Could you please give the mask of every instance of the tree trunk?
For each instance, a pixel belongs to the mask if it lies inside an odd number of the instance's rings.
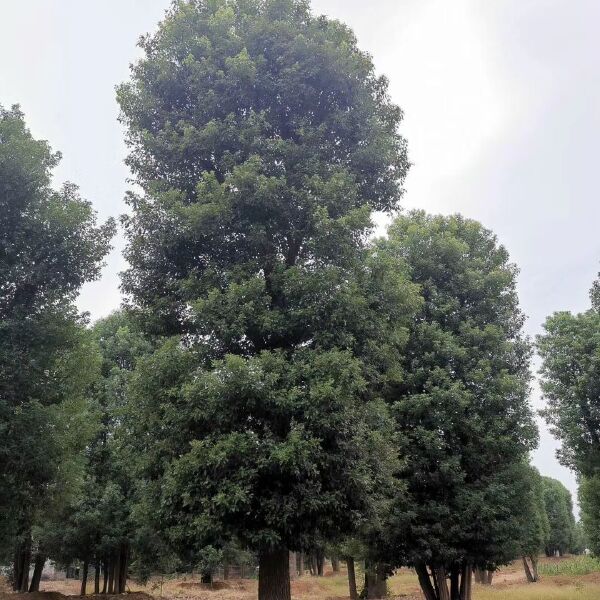
[[[96,558],[94,569],[95,569],[94,574],[94,594],[97,595],[100,593],[100,569],[101,569],[100,565],[100,561]]]
[[[532,570],[534,579],[535,582],[539,581],[538,566],[538,558],[539,557],[531,555],[530,558],[532,566]]]
[[[23,543],[21,551],[20,568],[18,587],[18,591],[23,592],[27,592],[28,590],[30,565],[31,561],[31,539],[29,535],[27,540]]]
[[[31,581],[29,588],[29,592],[38,592],[40,584],[41,578],[46,557],[42,554],[38,552],[35,557],[34,565],[34,569]]]
[[[451,568],[450,573],[450,594],[451,600],[461,600],[460,587],[460,568],[458,564],[454,564]]]
[[[89,562],[88,558],[86,558],[83,563],[83,567],[81,579],[81,586],[80,593],[81,597],[86,595],[87,580],[88,576]]]
[[[290,580],[292,581],[296,579],[297,579],[297,564],[296,553],[290,551],[289,554],[289,568]]]
[[[486,575],[486,580],[483,582],[487,585],[491,585],[494,573],[494,571],[492,570],[487,570]]]
[[[212,586],[213,582],[213,576],[212,572],[201,573],[201,583],[203,584]]]
[[[126,593],[127,578],[128,566],[129,550],[128,543],[122,544],[120,549],[119,576],[119,593]]]
[[[223,565],[223,577],[224,581],[225,581],[229,580],[230,576],[230,567],[229,563],[225,562]]]
[[[461,572],[460,593],[460,600],[471,600],[472,596],[472,580],[473,572],[472,565],[468,562],[462,566]]]
[[[317,575],[319,576],[323,576],[324,574],[324,569],[325,557],[323,551],[318,551],[316,557]]]
[[[300,577],[303,577],[305,572],[304,559],[304,553],[300,551],[297,555],[297,569]]]
[[[529,583],[533,583],[535,580],[531,571],[529,567],[529,565],[525,556],[523,556],[522,559],[524,569],[527,580]]]
[[[358,600],[357,586],[356,583],[355,562],[353,557],[347,557],[346,560],[348,576],[350,597],[350,600]]]
[[[109,566],[108,587],[107,594],[113,594],[114,592],[115,566],[114,556],[112,556],[108,564]]]
[[[432,584],[426,565],[423,563],[418,563],[415,567],[416,572],[418,577],[421,589],[426,600],[438,600],[438,596]]]
[[[113,586],[112,593],[117,594],[121,594],[120,585],[120,561],[121,557],[120,552],[120,548],[115,551],[114,555],[113,566]]]
[[[291,600],[291,595],[289,571],[289,553],[287,549],[277,548],[268,551],[264,551],[259,554],[259,571],[258,594],[258,600]]]
[[[340,569],[339,559],[336,557],[332,557],[331,560],[332,566],[332,570],[334,574],[337,573],[339,573]]]
[[[109,565],[108,560],[104,560],[103,565],[103,583],[102,594],[106,594],[108,591],[109,568]]]
[[[432,569],[434,580],[434,584],[437,591],[438,596],[439,600],[450,600],[450,594],[448,589],[446,573],[446,569],[443,567],[437,567]]]
[[[365,584],[364,597],[370,600],[378,600],[387,596],[387,577],[383,565],[379,564],[372,564],[365,562]]]

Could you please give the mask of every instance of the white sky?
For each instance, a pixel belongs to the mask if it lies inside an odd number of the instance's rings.
[[[600,204],[596,198],[600,129],[600,44],[598,37],[600,2],[594,0],[452,0],[312,0],[315,10],[343,20],[355,29],[362,47],[372,53],[378,70],[390,78],[392,95],[405,111],[404,131],[414,165],[408,178],[404,206],[444,213],[459,212],[479,220],[495,231],[521,269],[520,293],[530,335],[538,333],[545,316],[558,309],[579,311],[588,307],[587,292],[598,270]],[[138,54],[135,44],[140,35],[153,29],[170,2],[166,0],[0,0],[0,104],[20,103],[34,135],[47,140],[65,155],[55,179],[75,181],[103,218],[123,212],[128,173],[123,163],[125,152],[113,87],[128,77],[128,65]],[[86,286],[78,303],[96,319],[119,306],[118,272],[124,268],[119,238],[100,282]],[[557,444],[542,425],[541,444],[533,459],[542,473],[561,479],[575,493],[574,475],[558,465],[553,455]],[[537,391],[532,398],[535,408],[540,406]]]

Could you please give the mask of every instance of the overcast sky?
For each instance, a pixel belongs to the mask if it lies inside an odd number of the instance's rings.
[[[599,269],[600,237],[597,233],[600,211],[596,195],[600,136],[600,3],[596,0],[374,0],[313,0],[315,10],[343,20],[355,29],[362,48],[372,53],[378,71],[389,76],[393,98],[406,111],[402,132],[408,140],[412,167],[406,186],[405,206],[443,213],[461,212],[494,230],[520,268],[520,295],[529,334],[538,334],[545,316],[556,310],[582,310],[588,307],[587,292]],[[0,104],[20,103],[35,137],[46,139],[64,155],[55,182],[74,181],[103,218],[123,212],[128,173],[123,163],[125,152],[113,87],[128,77],[128,65],[139,54],[135,44],[140,35],[155,28],[170,0],[6,0],[0,4]],[[79,305],[97,319],[119,306],[118,273],[125,266],[120,254],[122,241],[118,239],[101,281],[85,287]],[[560,479],[575,493],[574,476],[555,461],[556,443],[542,426],[541,444],[533,459],[542,473]],[[540,408],[537,391],[531,401]]]

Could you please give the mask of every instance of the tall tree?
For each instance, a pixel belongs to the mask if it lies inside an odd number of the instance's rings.
[[[545,508],[549,524],[549,533],[545,549],[547,556],[553,556],[557,554],[561,556],[568,552],[572,545],[575,533],[575,519],[573,513],[573,508],[571,495],[568,489],[559,481],[549,477],[543,477],[543,484]]]
[[[588,311],[575,315],[568,312],[558,312],[549,317],[544,324],[545,333],[538,337],[538,349],[543,361],[541,370],[542,380],[542,389],[547,405],[543,413],[554,434],[562,443],[557,457],[563,464],[586,476],[596,476],[600,471],[600,306],[596,301],[598,285],[594,285],[591,294],[593,305]]]
[[[0,532],[5,546],[11,538],[16,544],[14,587],[26,592],[31,554],[31,533],[36,510],[43,506],[48,493],[61,477],[60,469],[68,433],[63,427],[68,425],[67,407],[80,397],[85,378],[92,370],[79,350],[84,342],[83,321],[72,304],[81,286],[98,276],[102,259],[108,250],[114,227],[112,220],[100,227],[90,204],[80,198],[75,186],[67,184],[58,191],[51,188],[51,174],[60,157],[46,142],[35,140],[28,130],[18,106],[8,110],[0,108],[0,302]]]
[[[389,99],[386,79],[376,76],[370,57],[359,50],[353,33],[339,22],[312,15],[305,0],[200,0],[175,2],[155,34],[141,40],[144,57],[133,67],[131,80],[118,91],[130,152],[128,163],[144,193],[129,198],[133,214],[125,219],[130,267],[123,286],[149,332],[175,336],[142,365],[133,388],[140,417],[136,439],[144,446],[147,489],[161,495],[162,518],[172,544],[193,554],[235,534],[260,556],[259,598],[290,599],[288,553],[350,529],[368,499],[373,464],[365,459],[373,422],[386,418],[386,409],[372,394],[377,361],[383,365],[413,300],[406,278],[381,271],[376,260],[366,261],[366,239],[372,227],[370,212],[397,209],[408,164],[405,143],[397,130],[403,114]]]
[[[503,246],[498,245],[495,235],[476,222],[459,216],[429,216],[418,210],[398,218],[389,229],[389,240],[381,242],[381,250],[406,261],[413,280],[421,286],[423,305],[412,325],[403,363],[404,377],[389,389],[389,399],[397,423],[403,468],[399,474],[409,493],[399,501],[386,535],[395,535],[397,547],[393,558],[415,566],[427,600],[470,599],[472,567],[491,569],[513,557],[520,524],[513,511],[521,495],[513,484],[538,436],[528,401],[530,347],[522,332],[523,319],[516,292],[516,270]]]

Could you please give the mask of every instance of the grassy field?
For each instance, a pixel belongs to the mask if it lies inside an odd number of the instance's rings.
[[[600,561],[587,557],[568,557],[561,559],[542,559],[540,567],[541,581],[535,584],[527,584],[520,562],[503,569],[496,574],[492,586],[475,585],[474,600],[600,600]],[[129,590],[140,594],[129,594],[128,600],[153,600],[149,597],[166,600],[255,600],[257,595],[257,582],[252,580],[235,580],[216,583],[213,589],[207,589],[196,580],[195,579],[155,580],[144,586],[129,582]],[[316,578],[307,576],[293,582],[292,595],[294,600],[346,600],[348,596],[348,586],[345,572],[335,575],[326,571],[326,577]],[[415,574],[408,570],[401,570],[390,581],[390,598],[406,600],[422,600]],[[42,582],[43,590],[58,592],[65,595],[75,595],[79,593],[79,582],[71,580],[64,582]],[[51,598],[40,598],[35,600],[61,600],[58,593]],[[92,593],[91,584],[87,590]]]

